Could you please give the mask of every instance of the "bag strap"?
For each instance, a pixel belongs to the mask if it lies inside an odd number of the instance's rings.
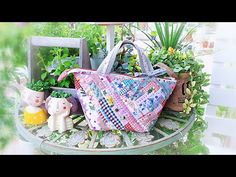
[[[157,66],[161,68],[166,70],[166,72],[169,76],[174,78],[177,79],[178,77],[173,70],[163,63],[160,62],[155,65],[153,66],[156,67]]]
[[[131,45],[137,50],[138,54],[138,61],[142,70],[142,72],[148,74],[149,72],[153,72],[153,68],[149,60],[142,51],[140,47],[136,44],[131,41],[126,39],[127,40],[120,41],[112,50],[107,56],[101,64],[97,70],[97,72],[101,73],[106,74],[110,73],[114,64],[116,57],[119,51],[123,46],[128,44]]]
[[[68,76],[69,76],[70,73],[74,73],[79,71],[79,68],[76,68],[72,69],[67,69],[61,73],[62,74],[58,77],[57,82],[60,82],[61,81]]]

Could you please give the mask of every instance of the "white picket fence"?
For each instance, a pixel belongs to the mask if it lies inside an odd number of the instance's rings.
[[[209,147],[212,153],[217,153],[223,154],[228,153],[232,153],[236,154],[236,119],[218,117],[216,113],[217,106],[222,106],[234,108],[236,109],[236,23],[217,23],[215,39],[215,49],[212,60],[211,82],[209,90],[210,96],[209,103],[207,106],[205,118],[208,123],[208,128],[205,133],[205,136],[203,140]]]

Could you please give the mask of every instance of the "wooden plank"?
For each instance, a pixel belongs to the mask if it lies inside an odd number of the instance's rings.
[[[232,63],[236,62],[236,54],[235,56],[236,47],[232,47],[225,49],[223,51],[223,49],[216,51],[215,52],[213,56],[213,61],[217,62],[221,62],[225,63],[230,62],[234,62]]]
[[[157,128],[154,128],[155,131],[164,136],[164,137],[169,136],[168,134]]]
[[[33,59],[33,55],[32,57],[33,51],[33,49],[31,43],[31,39],[28,39],[27,43],[28,47],[27,54],[27,60],[28,72],[29,70],[28,75],[29,81],[31,81],[33,76],[32,70],[33,66],[32,67]]]
[[[80,68],[81,66],[85,69],[91,69],[91,64],[90,59],[89,52],[87,44],[87,41],[85,39],[81,39],[80,46],[80,57],[79,64]]]
[[[235,102],[236,94],[236,89],[232,89],[218,88],[211,87],[210,90],[210,96],[209,100],[210,104],[215,105],[219,105],[229,107],[236,107],[236,100]]]
[[[36,80],[40,79],[41,69],[39,68],[43,68],[42,63],[38,64],[37,58],[35,56],[37,47],[61,47],[76,48],[80,48],[80,56],[79,63],[80,67],[86,68],[87,69],[91,69],[90,58],[87,45],[87,41],[83,38],[73,38],[53,37],[42,37],[37,36],[30,38],[28,42],[28,58],[29,78],[30,82],[32,79]]]
[[[92,132],[94,133],[92,137],[89,145],[88,148],[93,148],[96,138],[98,133],[96,132]]]
[[[28,58],[27,62],[29,73],[29,81],[32,81],[32,79],[37,80],[41,79],[40,78],[41,70],[40,68],[43,68],[43,64],[41,63],[37,63],[40,61],[36,60],[36,56],[37,48],[34,47],[32,43],[32,39],[31,37],[28,41]]]
[[[133,145],[128,136],[127,133],[122,131],[122,135],[125,142],[127,146],[128,147],[133,146]]]
[[[114,45],[115,30],[115,29],[114,25],[108,25],[107,28],[107,42],[106,40],[107,44],[106,43],[107,47],[107,51],[109,52],[113,49]]]
[[[48,47],[61,47],[76,48],[80,48],[80,44],[81,40],[80,38],[72,38],[56,37],[44,37],[36,36],[31,38],[31,42],[33,46]]]
[[[207,105],[205,110],[205,114],[208,115],[212,116],[216,116],[217,107],[219,107],[214,105],[208,104]]]
[[[232,77],[235,76],[236,76],[236,68],[232,67],[226,67],[222,64],[219,64],[213,63],[213,74],[211,76],[211,82],[212,84],[229,85],[235,85],[236,87],[236,77]]]
[[[206,116],[205,119],[208,124],[208,127],[206,131],[207,135],[209,133],[218,133],[223,135],[236,136],[236,130],[235,132],[236,124],[236,120],[234,119],[227,118],[223,118],[212,116]]]

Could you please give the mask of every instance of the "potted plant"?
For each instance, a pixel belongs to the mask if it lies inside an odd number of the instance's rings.
[[[52,97],[61,98],[66,98],[68,102],[70,102],[72,105],[70,112],[70,115],[74,114],[78,114],[80,113],[79,106],[77,101],[73,96],[71,93],[66,92],[62,90],[53,90],[51,94],[47,97],[45,104],[46,109],[48,109],[48,104]]]
[[[186,23],[169,23],[167,22],[163,23],[157,22],[159,23],[154,23],[156,29],[149,34],[141,30],[148,38],[153,45],[149,45],[151,49],[149,54],[149,58],[151,59],[153,66],[159,62],[160,62],[165,64],[173,70],[177,74],[172,74],[177,80],[177,85],[174,91],[168,101],[166,107],[170,108],[175,111],[183,111],[183,105],[184,101],[189,98],[186,93],[187,85],[189,80],[190,74],[189,75],[191,65],[187,62],[193,61],[191,60],[185,59],[191,56],[183,51],[189,51],[189,43],[185,44],[183,43],[188,37],[196,28],[191,28],[186,31],[187,27],[186,28]],[[140,30],[137,26],[136,28]]]
[[[116,59],[115,63],[113,67],[113,70],[118,73],[128,74],[131,75],[135,75],[135,73],[140,72],[141,72],[141,68],[138,64],[137,59],[137,54],[133,53],[134,50],[132,46],[126,45],[116,57]]]
[[[151,54],[150,56],[151,62],[154,64],[154,68],[156,63],[160,62],[165,64],[172,69],[174,73],[173,73],[172,77],[173,77],[177,80],[177,84],[175,89],[165,105],[165,107],[169,108],[172,110],[181,112],[184,111],[183,102],[184,104],[186,99],[189,100],[189,89],[190,85],[191,69],[194,68],[197,63],[193,54],[191,51],[185,52],[178,50],[174,50],[173,48],[169,48],[169,51],[164,48],[159,51],[158,50]],[[194,107],[194,103],[190,106]],[[189,111],[186,112],[189,113]]]
[[[50,96],[51,97],[48,97],[46,101],[47,105],[46,107],[50,116],[48,120],[48,124],[49,128],[51,131],[55,131],[58,130],[60,134],[61,133],[65,131],[73,128],[73,122],[71,117],[69,117],[71,110],[71,109],[73,106],[69,99],[70,99],[72,95],[68,93],[61,91],[53,91]]]
[[[52,48],[50,51],[50,55],[47,57],[52,58],[52,59],[46,63],[44,61],[44,57],[42,57],[39,52],[38,58],[39,57],[40,58],[40,62],[43,62],[44,68],[42,68],[43,71],[41,75],[41,79],[50,83],[51,89],[54,91],[63,91],[67,93],[72,95],[70,99],[73,104],[74,105],[72,110],[71,113],[81,114],[82,113],[82,109],[79,102],[77,98],[76,91],[74,88],[74,79],[73,75],[71,75],[66,78],[62,81],[61,82],[57,82],[57,80],[59,76],[64,70],[72,68],[76,68],[79,67],[78,63],[79,57],[74,55],[70,55],[70,52],[68,48],[64,48],[56,47],[57,48]]]
[[[23,88],[22,98],[23,100],[27,105],[24,109],[23,113],[24,115],[24,123],[26,124],[37,125],[46,122],[47,118],[47,114],[43,106],[45,95],[45,91],[49,90],[50,87],[48,82],[44,82],[40,80],[36,82],[27,83],[26,87]]]
[[[100,38],[99,38],[98,42],[96,42],[94,47],[92,47],[92,53],[90,59],[92,69],[96,70],[100,65],[107,55],[108,53],[106,49],[106,43],[104,39],[104,37]]]
[[[57,82],[57,77],[65,70],[71,68],[84,67],[78,65],[79,55],[81,50],[76,49],[72,48],[65,48],[55,47],[53,48],[40,48],[37,54],[39,62],[42,66],[41,79],[50,82],[53,90],[62,90],[66,92],[71,93],[76,99],[76,93],[74,89],[74,84],[73,75],[68,77],[60,83]],[[105,47],[104,37],[102,36],[106,30],[104,28],[98,25],[93,25],[86,23],[43,23],[35,26],[37,36],[63,37],[76,38],[85,38],[87,42],[90,57],[95,59],[104,58],[100,51],[104,51]]]

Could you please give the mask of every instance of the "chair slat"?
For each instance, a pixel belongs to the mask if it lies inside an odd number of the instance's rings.
[[[236,94],[236,89],[232,89],[218,88],[211,87],[210,90],[210,96],[209,100],[210,104],[215,105],[219,105],[229,107],[236,107],[236,100],[235,102]]]
[[[227,67],[222,64],[213,63],[213,74],[211,76],[211,84],[225,85],[225,86],[229,85],[230,86],[236,86],[236,77],[234,77],[236,74],[236,68],[232,67]]]
[[[77,38],[72,38],[56,37],[42,37],[36,36],[31,38],[31,42],[33,46],[50,47],[61,47],[76,48],[80,48],[81,39]]]
[[[215,51],[215,54],[213,56],[213,61],[217,62],[228,63],[226,62],[231,62],[235,63],[236,62],[236,58],[235,53],[236,48],[235,46],[233,47],[222,49],[221,47],[221,50]]]
[[[236,125],[236,121],[235,119],[225,118],[218,117],[214,116],[206,116],[205,120],[207,121],[208,125],[208,129],[206,130],[206,134],[213,133],[218,133],[224,135],[233,136],[231,137],[236,137],[236,130],[235,132]]]

